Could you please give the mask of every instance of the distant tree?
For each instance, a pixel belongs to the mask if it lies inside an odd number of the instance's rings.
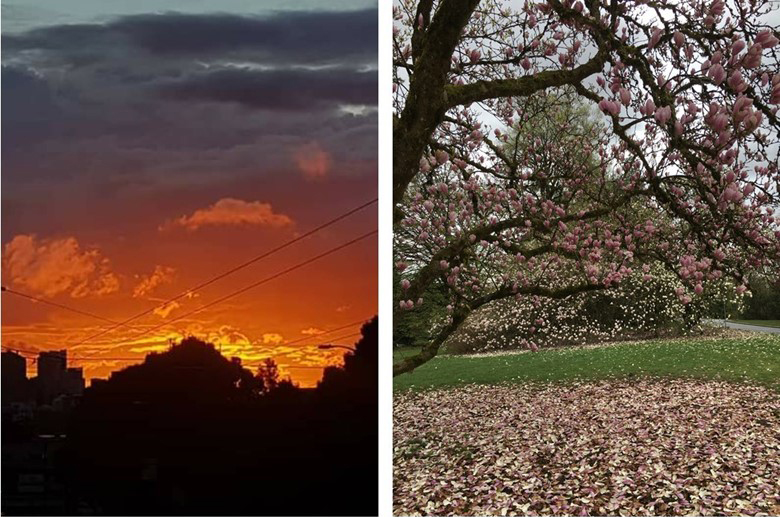
[[[272,358],[267,358],[259,365],[256,377],[262,385],[265,392],[275,390],[280,384],[278,366]]]
[[[766,319],[775,320],[780,319],[780,273],[775,273],[774,276],[770,275],[752,274],[750,278],[752,289],[752,296],[749,297],[742,315],[744,319],[751,319],[762,320]]]

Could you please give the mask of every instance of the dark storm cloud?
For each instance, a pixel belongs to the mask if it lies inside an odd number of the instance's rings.
[[[3,66],[1,79],[2,85],[2,127],[4,135],[2,142],[3,151],[25,145],[26,142],[48,138],[56,135],[61,127],[63,115],[54,99],[54,95],[45,79],[24,68],[9,66]]]
[[[353,114],[337,109],[341,105],[375,105],[377,100],[377,71],[364,71],[376,64],[376,10],[345,12],[278,13],[270,16],[164,14],[122,17],[102,23],[55,25],[3,37],[2,106],[4,192],[21,197],[28,187],[53,192],[111,192],[199,185],[205,188],[246,178],[265,179],[295,167],[293,158],[298,148],[315,140],[339,165],[333,176],[375,175],[370,165],[376,161],[376,111],[367,110]]]
[[[207,14],[199,15],[172,13],[126,16],[105,24],[72,24],[40,28],[21,34],[3,36],[3,45],[12,51],[40,49],[71,55],[78,55],[86,62],[97,58],[108,48],[119,45],[143,50],[156,55],[201,57],[208,56],[225,56],[234,53],[253,53],[267,62],[295,62],[302,63],[365,60],[376,61],[377,10],[370,10],[338,12],[284,12],[265,17],[254,17],[223,14]]]
[[[253,108],[271,110],[310,110],[334,107],[340,104],[375,105],[377,101],[377,75],[375,71],[362,72],[346,69],[330,69],[310,70],[306,69],[280,70],[227,69],[201,74],[167,84],[160,88],[164,95],[178,100],[200,100],[237,103]]]

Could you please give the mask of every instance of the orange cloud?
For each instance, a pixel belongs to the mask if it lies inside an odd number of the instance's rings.
[[[318,328],[312,327],[310,327],[301,331],[301,334],[305,335],[314,336],[319,335],[324,333],[324,331]]]
[[[3,249],[3,266],[6,276],[15,284],[49,297],[67,292],[71,297],[99,296],[116,292],[119,287],[119,278],[110,270],[108,258],[103,257],[97,249],[83,250],[75,237],[40,239],[33,235],[16,235]]]
[[[138,298],[149,294],[159,286],[163,284],[172,282],[175,272],[175,268],[166,266],[156,265],[154,270],[151,274],[141,276],[141,280],[135,287],[133,293],[133,297]]]
[[[170,313],[181,306],[178,302],[172,301],[164,305],[156,308],[153,311],[154,314],[159,316],[164,319],[167,318]]]
[[[169,221],[158,229],[163,230],[171,227],[180,226],[192,231],[206,225],[254,225],[278,228],[293,225],[293,220],[286,215],[273,212],[271,204],[257,201],[249,202],[232,198],[223,198],[207,208],[196,210],[193,214]]]
[[[312,179],[320,179],[325,177],[328,173],[331,167],[331,158],[329,153],[322,148],[318,142],[314,141],[303,145],[296,150],[293,157],[296,164],[305,177]]]
[[[265,344],[272,344],[274,345],[283,343],[283,336],[277,333],[266,333],[262,335],[262,342]]]

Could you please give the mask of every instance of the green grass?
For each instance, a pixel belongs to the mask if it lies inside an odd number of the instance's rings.
[[[397,363],[403,360],[404,358],[413,356],[420,352],[421,347],[395,347],[393,355],[393,362]]]
[[[729,320],[730,322],[748,325],[755,325],[769,327],[780,328],[780,320]]]
[[[580,380],[597,380],[638,376],[655,376],[679,378],[716,379],[730,381],[747,381],[768,385],[780,391],[780,337],[768,335],[741,339],[683,339],[625,343],[588,348],[543,349],[535,353],[528,352],[509,355],[475,357],[447,355],[437,357],[412,372],[400,375],[394,379],[394,390],[439,388],[473,383],[492,384],[507,382],[560,382]],[[396,361],[417,351],[412,349],[400,349],[395,352]]]

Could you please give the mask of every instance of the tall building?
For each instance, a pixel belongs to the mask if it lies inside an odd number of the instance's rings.
[[[72,367],[67,369],[63,385],[63,393],[69,395],[82,395],[85,387],[85,380],[83,374],[83,368],[78,368]]]
[[[41,352],[38,357],[37,393],[39,403],[46,404],[50,404],[55,397],[63,393],[63,388],[67,373],[67,350],[54,351]]]
[[[26,375],[26,359],[22,356],[14,352],[2,352],[2,356],[0,357],[1,373],[0,381],[2,394],[2,404],[4,405],[15,402],[27,402],[30,398],[31,394],[29,381]]]

